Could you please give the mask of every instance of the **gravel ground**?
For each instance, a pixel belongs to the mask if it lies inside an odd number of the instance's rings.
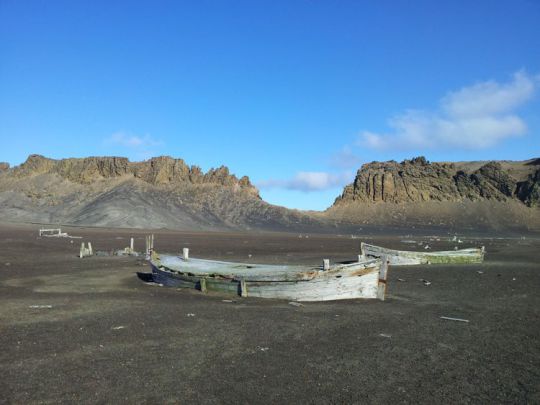
[[[484,264],[390,267],[387,301],[355,300],[290,305],[287,301],[234,297],[161,287],[143,282],[136,273],[150,271],[143,259],[112,257],[77,258],[81,241],[91,241],[95,250],[109,251],[129,246],[129,236],[135,236],[135,247],[143,250],[144,231],[82,228],[65,228],[71,234],[85,237],[81,239],[38,238],[38,225],[0,225],[0,403],[57,403],[61,402],[108,403],[424,403],[540,403],[540,240],[534,238],[474,237],[459,235],[463,247],[485,245],[488,253]],[[179,252],[189,246],[191,256],[270,263],[319,263],[322,257],[344,261],[356,258],[361,240],[407,249],[422,248],[427,244],[434,249],[452,249],[455,245],[442,230],[438,236],[404,235],[333,235],[257,233],[193,233],[154,230],[158,252]],[[441,316],[461,318],[470,322],[445,321]]]

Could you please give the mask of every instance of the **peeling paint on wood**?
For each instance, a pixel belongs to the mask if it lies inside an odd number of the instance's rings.
[[[202,289],[238,295],[245,297],[277,298],[298,301],[319,301],[358,298],[375,298],[384,299],[387,267],[380,259],[371,259],[355,263],[329,265],[328,270],[324,270],[324,266],[288,266],[235,263],[192,258],[187,261],[173,255],[157,255],[154,251],[151,262],[155,282],[170,286]]]
[[[361,254],[365,257],[380,258],[384,255],[387,256],[390,265],[407,265],[430,264],[475,263],[480,263],[484,260],[485,251],[484,247],[480,248],[473,248],[450,251],[428,252],[406,251],[395,250],[368,244],[361,242]]]

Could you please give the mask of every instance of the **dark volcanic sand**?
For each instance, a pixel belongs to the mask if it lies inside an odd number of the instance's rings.
[[[293,306],[284,301],[234,297],[234,302],[223,302],[230,297],[144,284],[135,273],[149,271],[147,264],[136,258],[94,257],[81,260],[76,257],[81,240],[37,238],[37,226],[0,226],[0,402],[11,403],[81,401],[107,403],[164,402],[197,403],[540,403],[540,240],[528,238],[465,240],[461,247],[485,244],[488,254],[484,265],[390,267],[388,300],[340,301]],[[157,231],[155,247],[160,252],[173,252],[189,246],[191,256],[262,262],[317,263],[324,257],[339,260],[354,259],[361,241],[347,236],[315,236],[300,239],[297,234],[194,233]],[[72,234],[85,236],[99,250],[126,247],[132,234],[136,239],[136,248],[144,248],[144,231],[65,228]],[[445,234],[439,242],[416,236],[375,237],[369,240],[404,249],[413,248],[401,239],[425,241],[435,248],[454,248]],[[440,316],[466,318],[470,323],[441,320]],[[428,279],[432,284],[426,287],[419,279]],[[49,305],[53,308],[30,308],[34,305]]]

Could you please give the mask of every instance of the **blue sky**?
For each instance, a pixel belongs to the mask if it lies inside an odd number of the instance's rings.
[[[97,155],[123,155],[135,161],[163,154],[182,158],[205,169],[226,164],[237,176],[248,175],[260,189],[263,198],[272,203],[300,209],[323,209],[329,206],[363,163],[375,160],[400,160],[424,154],[429,160],[523,159],[540,156],[540,1],[530,0],[498,1],[277,1],[23,1],[1,0],[0,13],[0,160],[19,165],[31,152],[57,158]]]

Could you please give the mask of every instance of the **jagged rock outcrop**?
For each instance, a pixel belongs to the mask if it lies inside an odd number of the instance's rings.
[[[131,162],[125,157],[101,157],[73,158],[57,160],[47,158],[40,155],[30,155],[26,161],[14,170],[14,176],[19,178],[30,177],[43,174],[55,174],[66,180],[81,184],[89,184],[102,180],[123,177],[133,177],[153,185],[180,184],[184,183],[201,184],[212,184],[226,186],[234,186],[238,189],[246,190],[254,195],[258,195],[258,191],[251,183],[248,177],[244,176],[240,180],[229,172],[228,168],[224,166],[216,169],[210,169],[206,174],[197,166],[189,166],[181,159],[177,159],[167,156],[156,157],[142,162]]]
[[[182,160],[164,156],[154,158],[141,162],[132,162],[122,157],[93,157],[56,160],[32,154],[24,163],[8,171],[0,172],[0,219],[8,220],[102,226],[195,229],[241,229],[262,228],[280,230],[292,227],[300,228],[320,222],[301,212],[271,205],[261,200],[258,191],[246,176],[239,179],[224,166],[204,172],[198,166],[189,166]]]
[[[534,188],[534,179],[518,187],[518,181],[506,172],[500,163],[495,161],[486,163],[472,173],[457,169],[454,163],[430,163],[423,156],[398,163],[394,161],[386,162],[373,162],[362,166],[352,184],[345,187],[342,195],[335,200],[335,206],[356,202],[367,203],[403,203],[437,201],[459,202],[465,200],[488,200],[505,201],[517,198],[524,202],[529,201],[529,196]]]
[[[540,207],[540,169],[538,169],[535,174],[529,176],[527,180],[518,184],[517,194],[518,198],[530,207]]]
[[[0,221],[56,223],[113,227],[130,227],[188,229],[253,229],[311,231],[339,230],[346,233],[367,226],[409,228],[431,226],[459,229],[519,229],[540,230],[540,216],[536,207],[540,207],[540,159],[523,162],[475,162],[431,163],[422,157],[400,162],[373,162],[362,166],[352,184],[347,186],[331,208],[324,212],[303,212],[265,203],[247,176],[237,178],[224,166],[204,172],[197,166],[189,166],[181,159],[163,156],[140,162],[132,162],[122,157],[95,157],[56,160],[32,154],[23,164],[13,168],[0,164]]]

